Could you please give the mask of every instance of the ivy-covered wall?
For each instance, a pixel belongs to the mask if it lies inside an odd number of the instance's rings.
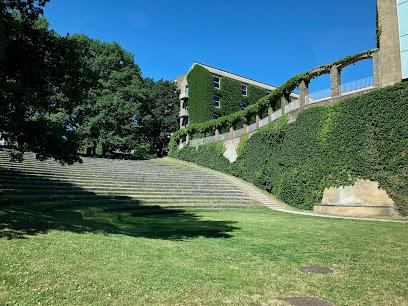
[[[192,69],[187,76],[187,80],[189,88],[189,97],[188,101],[189,115],[189,125],[204,122],[213,119],[213,77],[208,70],[203,67],[199,65],[195,65]],[[203,101],[208,101],[208,103],[203,103]]]
[[[205,68],[197,64],[189,73],[187,76],[187,81],[189,85],[189,98],[188,102],[189,108],[189,120],[190,124],[202,123],[213,119],[213,114],[224,116],[240,111],[243,103],[247,103],[247,106],[257,103],[262,98],[266,96],[266,89],[251,85],[247,85],[247,96],[243,96],[241,89],[242,82],[225,77],[220,77],[220,88],[218,89],[213,87],[213,75]],[[220,107],[218,108],[213,106],[213,96],[215,95],[220,97]]]
[[[274,90],[267,96],[262,97],[258,102],[250,105],[244,110],[240,111],[221,117],[216,120],[212,120],[213,112],[206,111],[213,106],[208,104],[201,114],[207,113],[207,119],[211,117],[208,121],[196,123],[190,125],[185,129],[181,129],[172,135],[170,143],[171,150],[177,150],[177,144],[180,140],[184,141],[189,134],[190,139],[203,137],[205,135],[209,136],[214,134],[216,129],[224,131],[229,129],[232,126],[238,126],[243,122],[250,124],[254,122],[256,114],[262,113],[265,114],[268,107],[272,107],[274,111],[281,107],[281,99],[282,95],[288,95],[294,91],[302,81],[307,81],[322,74],[330,72],[331,66],[342,66],[348,63],[353,63],[358,59],[370,57],[373,53],[379,51],[376,49],[371,49],[338,60],[330,64],[326,64],[293,77],[288,80],[282,85]],[[206,88],[205,92],[209,98],[209,73],[205,73],[205,68],[201,67],[204,71],[201,75],[206,81]],[[196,97],[192,99],[195,107],[199,107]],[[205,97],[204,90],[201,95]],[[211,82],[212,84],[212,75]]]
[[[278,125],[269,124],[261,129],[240,146],[238,159],[231,165],[222,154],[221,146],[213,144],[203,145],[198,148],[186,147],[180,150],[172,150],[171,156],[193,162],[238,176],[272,193],[285,202],[298,208],[312,209],[314,204],[320,203],[325,188],[352,185],[359,178],[378,181],[381,188],[385,190],[394,201],[401,214],[408,216],[408,81],[387,88],[379,89],[357,97],[344,100],[334,105],[307,109],[300,113],[296,121],[286,124],[284,115]]]

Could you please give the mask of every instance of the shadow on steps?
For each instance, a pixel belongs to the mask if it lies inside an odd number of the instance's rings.
[[[103,234],[118,234],[156,239],[177,240],[189,239],[198,237],[219,238],[231,238],[233,231],[239,229],[233,221],[218,221],[204,220],[200,215],[180,209],[163,208],[157,205],[144,205],[136,199],[123,196],[101,196],[64,181],[53,180],[46,177],[33,177],[18,171],[10,170],[5,171],[0,166],[0,238],[11,239],[25,239],[37,234],[45,234],[52,230],[67,231],[80,234],[92,232]],[[49,186],[51,190],[67,191],[66,199],[60,199],[65,196],[63,192],[57,195],[58,199],[53,200],[53,195],[41,195],[41,199],[36,198],[32,195],[24,195],[28,185],[37,186]],[[7,176],[11,175],[21,177],[21,179],[8,180]],[[8,195],[11,189],[16,195]],[[18,196],[19,192],[23,196]]]

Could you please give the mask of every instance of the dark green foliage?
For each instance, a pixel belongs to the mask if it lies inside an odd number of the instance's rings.
[[[220,89],[214,89],[214,94],[221,97],[221,103],[220,108],[214,108],[214,112],[221,116],[225,116],[236,112],[241,110],[241,105],[243,101],[243,98],[241,90],[241,82],[225,77],[220,77]]]
[[[55,32],[48,30],[48,24],[45,19],[38,19],[42,12],[42,7],[48,1],[21,1],[2,1],[0,5],[2,18],[0,20],[0,132],[10,141],[17,141],[20,158],[25,151],[30,150],[38,153],[38,158],[42,159],[53,157],[63,163],[72,163],[79,160],[77,153],[77,143],[67,118],[58,120],[56,116],[62,108],[71,108],[79,98],[77,88],[83,85],[83,75],[87,74],[76,65],[78,57],[75,44],[71,42],[65,37],[59,37]]]
[[[140,69],[134,62],[134,56],[125,50],[117,43],[106,43],[95,40],[83,35],[74,35],[70,39],[77,42],[81,47],[83,59],[97,77],[98,82],[91,88],[85,91],[86,99],[74,109],[75,121],[77,125],[77,131],[81,139],[81,143],[84,148],[91,148],[94,153],[99,146],[103,155],[117,151],[128,152],[140,145],[142,130],[152,127],[152,118],[149,114],[147,102],[147,92],[143,87],[143,82]]]
[[[248,90],[247,96],[240,96],[243,98],[243,102],[247,104],[248,106],[256,103],[262,98],[266,96],[266,90],[263,88],[258,87],[253,85],[247,85],[247,92]]]
[[[214,112],[222,116],[226,116],[236,112],[241,111],[242,107],[242,103],[244,103],[248,106],[254,104],[259,101],[259,99],[266,96],[266,90],[252,85],[247,85],[247,96],[242,96],[242,83],[236,80],[225,77],[220,78],[221,84],[220,89],[214,89],[214,94],[220,96],[221,100],[221,108],[214,108]],[[243,123],[242,121],[240,129]]]
[[[148,78],[144,80],[144,86],[149,92],[148,104],[149,112],[152,115],[153,123],[150,128],[146,127],[144,132],[145,142],[150,144],[150,149],[149,153],[158,157],[162,157],[168,153],[169,147],[170,135],[179,129],[178,119],[179,109],[179,92],[175,83],[168,81],[160,80],[156,82],[152,79]]]
[[[205,68],[199,65],[195,65],[193,69],[188,73],[187,79],[189,86],[189,116],[190,124],[202,123],[213,119],[213,113],[223,117],[241,111],[242,103],[246,103],[247,106],[257,103],[261,98],[266,96],[266,90],[252,85],[247,85],[247,96],[242,96],[242,82],[225,77],[220,77],[220,89],[214,88],[213,81],[213,75]],[[220,96],[220,107],[218,108],[213,106],[213,96]],[[246,118],[243,120],[234,120],[234,123],[239,122],[241,128]],[[226,128],[229,130],[230,127],[220,126],[221,129]]]
[[[189,123],[191,124],[205,122],[213,119],[213,109],[214,109],[212,101],[213,101],[213,77],[208,70],[203,67],[199,65],[195,65],[193,69],[189,73],[187,76],[187,80],[189,88],[189,98],[188,102],[189,112]]]
[[[346,99],[332,106],[316,107],[304,110],[293,123],[287,124],[283,116],[277,126],[270,124],[262,128],[240,147],[237,161],[231,165],[223,165],[213,159],[199,163],[238,176],[274,194],[287,203],[299,208],[312,209],[314,204],[320,202],[325,188],[352,185],[359,178],[378,181],[381,188],[386,190],[395,203],[401,214],[408,215],[408,209],[408,83],[405,82],[353,98]],[[188,160],[196,162],[205,158],[199,154],[208,154],[207,150],[195,150],[188,148]],[[181,154],[172,156],[184,159],[186,155]],[[220,156],[220,152],[213,155]]]
[[[215,142],[206,144],[195,147],[187,146],[179,150],[173,151],[169,155],[172,157],[191,162],[220,171],[227,172],[231,165],[227,158],[223,156],[224,149],[223,148],[223,144],[220,142]]]

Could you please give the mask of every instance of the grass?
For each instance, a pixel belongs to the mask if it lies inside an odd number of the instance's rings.
[[[129,211],[99,213],[87,219],[81,219],[80,214],[85,208],[75,207],[45,212],[40,204],[0,205],[0,305],[128,305],[143,304],[200,305],[204,304],[261,305],[284,305],[275,298],[293,296],[313,296],[328,300],[337,305],[408,305],[407,263],[408,259],[408,226],[404,224],[333,219],[294,215],[273,211],[263,207],[232,212],[205,213],[181,211],[170,214],[132,215]],[[302,266],[321,266],[333,269],[335,274],[320,275],[300,273],[297,269]],[[160,212],[172,211],[164,208]]]

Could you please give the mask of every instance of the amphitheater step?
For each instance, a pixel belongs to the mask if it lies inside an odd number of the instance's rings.
[[[21,163],[10,162],[9,154],[10,150],[0,148],[0,205],[18,206],[50,213],[67,210],[80,212],[84,217],[112,213],[116,214],[141,215],[154,213],[209,212],[226,212],[240,210],[246,210],[256,207],[259,203],[235,184],[217,175],[193,168],[175,164],[160,163],[151,161],[119,160],[110,160],[98,158],[83,158],[83,163],[70,166],[64,166],[52,161],[41,162],[35,159],[35,154],[29,153],[25,154],[25,160]]]

